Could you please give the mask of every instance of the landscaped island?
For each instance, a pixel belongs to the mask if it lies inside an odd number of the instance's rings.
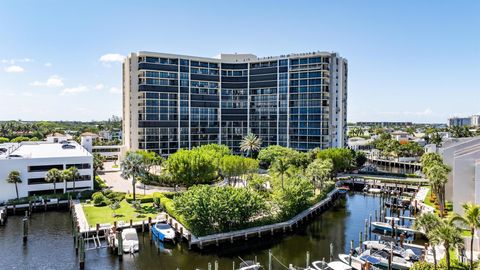
[[[248,157],[233,154],[229,148],[223,145],[211,144],[197,147],[190,150],[180,150],[164,160],[150,152],[143,151],[129,152],[121,165],[124,177],[131,180],[135,191],[131,194],[113,192],[107,189],[94,194],[91,201],[83,206],[89,225],[108,223],[115,221],[144,220],[155,216],[164,211],[181,223],[196,237],[285,221],[325,198],[326,194],[334,188],[334,178],[337,172],[347,171],[362,165],[365,159],[362,154],[346,149],[329,149],[325,150],[315,149],[308,152],[301,152],[281,146],[270,146],[259,151],[259,146],[255,144],[255,138],[251,138],[250,143],[244,143],[242,148],[247,152]],[[150,184],[186,187],[186,192],[156,193],[144,196],[136,194],[135,185],[138,181]]]

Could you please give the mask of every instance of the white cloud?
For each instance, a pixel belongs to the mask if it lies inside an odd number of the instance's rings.
[[[109,91],[110,93],[114,94],[118,94],[122,93],[122,90],[119,88],[115,87],[111,87]]]
[[[105,85],[104,85],[100,83],[101,84],[97,84],[94,88],[96,90],[101,90],[105,88]]]
[[[32,97],[34,95],[32,93],[28,92],[22,92],[22,94],[21,92],[22,96],[28,97]]]
[[[16,63],[22,63],[33,62],[33,59],[28,58],[24,58],[22,59],[2,59],[1,62],[5,64],[10,64],[12,65]]]
[[[35,86],[55,88],[64,86],[63,79],[57,75],[53,75],[49,77],[46,82],[35,81],[29,85]]]
[[[46,67],[51,67],[52,65],[52,63],[48,62],[47,62],[43,65]]]
[[[62,89],[64,90],[59,94],[61,95],[76,94],[90,91],[90,89],[88,87],[79,85],[81,86],[69,88]]]
[[[108,53],[110,54],[105,54],[100,57],[99,61],[104,63],[117,62],[122,63],[125,58],[126,57],[120,54],[112,53]]]
[[[19,73],[24,71],[25,70],[21,67],[16,65],[13,65],[9,66],[4,68],[4,69],[6,72],[13,73]]]

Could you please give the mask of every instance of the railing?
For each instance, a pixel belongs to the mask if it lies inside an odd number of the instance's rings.
[[[222,233],[204,236],[201,237],[191,236],[190,245],[194,245],[193,244],[202,246],[203,243],[213,242],[217,242],[223,240],[231,239],[241,237],[248,237],[248,235],[257,235],[263,232],[269,232],[273,233],[274,230],[286,229],[287,227],[291,229],[295,225],[306,218],[311,214],[322,208],[325,205],[331,202],[334,198],[333,197],[340,191],[336,188],[328,193],[326,198],[305,210],[298,214],[290,220],[278,223],[239,230],[231,232]]]

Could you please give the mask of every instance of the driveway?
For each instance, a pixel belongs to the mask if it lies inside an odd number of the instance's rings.
[[[100,178],[112,189],[110,190],[121,192],[132,193],[133,191],[131,183],[131,179],[125,180],[121,175],[121,171],[111,171],[109,172],[99,172]],[[155,192],[165,192],[174,191],[174,187],[160,187],[156,186],[144,185],[140,183],[137,183],[136,188],[136,194],[151,194]]]

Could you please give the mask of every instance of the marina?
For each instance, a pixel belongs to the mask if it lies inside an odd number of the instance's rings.
[[[238,268],[242,261],[256,261],[264,266],[268,265],[269,257],[268,249],[272,251],[272,269],[286,269],[280,264],[306,267],[307,251],[311,262],[324,259],[328,262],[330,257],[338,261],[338,254],[349,253],[352,240],[356,248],[360,245],[359,232],[364,230],[365,219],[383,210],[383,200],[380,196],[349,192],[321,214],[310,217],[308,222],[299,223],[292,232],[282,230],[273,236],[265,234],[260,238],[256,237],[242,238],[232,244],[228,242],[220,242],[218,247],[214,245],[206,245],[203,249],[195,248],[190,249],[187,241],[183,240],[176,243],[157,241],[146,232],[138,228],[139,252],[132,254],[125,253],[121,262],[116,255],[112,255],[108,248],[93,248],[85,252],[85,269],[107,269],[123,267],[127,269],[147,269],[154,266],[158,269],[197,269],[208,270],[209,262],[212,270],[217,262],[219,269],[231,269],[234,263]],[[0,248],[23,250],[23,254],[13,254],[7,257],[4,263],[8,268],[21,263],[27,267],[42,265],[43,269],[58,268],[61,264],[64,269],[78,269],[79,261],[72,238],[71,216],[67,211],[36,212],[29,218],[29,223],[36,225],[30,227],[29,241],[23,246],[21,231],[16,229],[22,224],[22,217],[17,215],[11,216],[6,226],[0,227]],[[363,240],[374,239],[377,235],[367,229]],[[100,238],[100,243],[105,247],[105,240]],[[406,216],[410,213],[405,209]],[[50,239],[46,243],[43,239]]]

